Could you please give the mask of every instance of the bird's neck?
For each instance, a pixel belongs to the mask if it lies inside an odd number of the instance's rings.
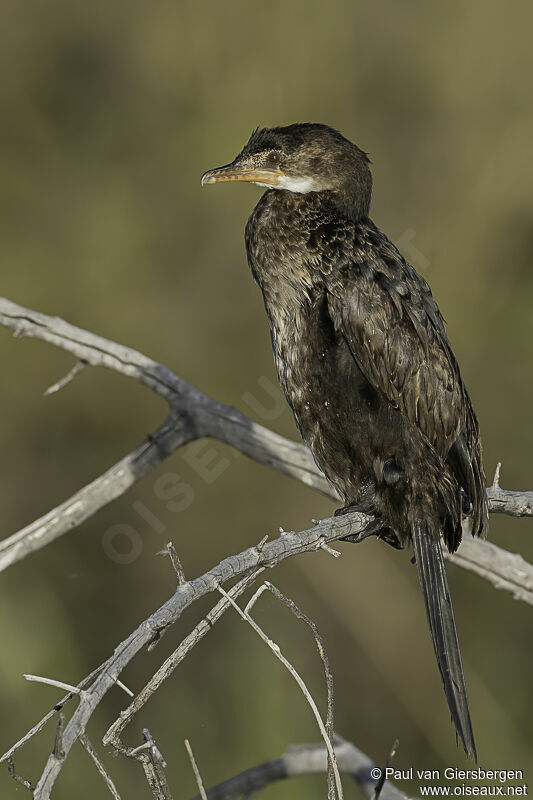
[[[299,314],[316,296],[317,287],[321,285],[321,271],[324,267],[318,243],[330,227],[345,223],[356,222],[351,213],[342,212],[332,192],[316,192],[300,194],[287,191],[271,190],[264,193],[248,221],[246,229],[246,243],[248,259],[252,272],[262,291],[273,334],[288,325],[294,326]]]
[[[287,191],[272,190],[264,193],[250,216],[246,228],[246,247],[249,265],[256,282],[260,285],[274,338],[276,328],[284,327],[296,315],[312,289],[313,279],[311,267],[306,256],[306,246],[313,217],[317,215],[313,203],[308,201],[307,195],[300,195]]]
[[[268,278],[289,284],[309,284],[309,272],[315,272],[319,264],[313,264],[313,236],[316,231],[330,225],[346,224],[355,226],[368,218],[368,202],[363,204],[346,193],[331,190],[320,192],[299,193],[283,190],[272,189],[264,193],[250,216],[246,228],[246,243],[249,262],[255,277],[263,289],[263,282]]]
[[[370,205],[370,194],[364,193],[357,193],[352,190],[351,186],[348,187],[319,193],[321,196],[322,203],[326,204],[331,207],[335,208],[339,217],[355,223],[368,218]]]

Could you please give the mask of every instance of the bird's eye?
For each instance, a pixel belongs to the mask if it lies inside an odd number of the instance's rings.
[[[274,168],[279,166],[281,162],[281,158],[282,154],[278,151],[271,151],[266,154],[264,163],[265,167]]]

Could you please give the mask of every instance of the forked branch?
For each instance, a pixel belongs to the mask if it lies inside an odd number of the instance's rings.
[[[41,339],[70,353],[82,364],[106,367],[138,381],[164,398],[170,406],[170,414],[157,431],[103,474],[53,510],[0,543],[0,570],[6,568],[79,525],[111,501],[119,497],[172,453],[191,440],[210,437],[223,441],[258,462],[272,467],[335,499],[336,495],[314,463],[307,447],[284,438],[250,420],[234,408],[219,403],[193,387],[166,367],[136,351],[69,324],[62,319],[45,315],[0,298],[0,324],[14,331],[15,335]],[[519,556],[483,541],[465,540],[458,553],[451,558],[453,562],[482,576],[498,587],[509,591],[518,599],[533,603],[533,568]],[[501,489],[498,479],[488,491],[490,513],[505,513],[514,516],[533,516],[533,491],[519,492]]]
[[[0,299],[0,322],[20,336],[39,338],[72,354],[80,364],[108,367],[147,386],[165,399],[169,406],[169,416],[155,433],[106,472],[42,518],[0,543],[0,571],[74,528],[125,491],[185,443],[204,437],[219,439],[262,464],[266,464],[331,497],[336,496],[314,464],[308,450],[247,419],[243,414],[208,397],[160,364],[135,351],[58,320]],[[119,738],[125,725],[219,617],[266,567],[274,567],[286,558],[326,547],[328,542],[362,533],[373,518],[356,513],[321,521],[313,529],[285,534],[225,559],[199,578],[185,582],[178,560],[172,559],[179,584],[170,598],[120,644],[106,663],[77,687],[66,686],[70,693],[39,723],[0,759],[8,761],[13,776],[29,788],[30,784],[15,773],[11,758],[75,693],[80,700],[68,723],[59,725],[55,745],[35,790],[35,800],[47,800],[74,742],[80,737],[94,761],[94,754],[85,736],[86,725],[107,691],[116,684],[123,669],[143,648],[152,646],[192,602],[241,575],[245,575],[217,604],[210,614],[175,651],[104,737],[120,752],[140,760],[155,797],[170,798],[162,766],[145,735],[149,747],[129,747]],[[533,567],[522,558],[486,542],[467,539],[451,561],[473,571],[522,600],[533,604]],[[511,492],[500,489],[498,479],[488,492],[491,513],[506,513],[516,516],[533,516],[533,492]],[[52,387],[55,392],[75,377],[80,368],[76,368]],[[109,775],[100,772],[112,792]],[[282,769],[293,769],[292,757]],[[325,749],[320,756],[326,770]],[[382,796],[390,789],[385,785]]]

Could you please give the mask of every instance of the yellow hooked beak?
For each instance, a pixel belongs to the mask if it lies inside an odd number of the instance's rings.
[[[240,166],[234,162],[221,167],[210,170],[204,173],[201,179],[201,185],[212,184],[219,182],[234,181],[252,182],[270,186],[277,186],[279,180],[284,174],[281,170],[264,168],[252,168],[244,166]]]

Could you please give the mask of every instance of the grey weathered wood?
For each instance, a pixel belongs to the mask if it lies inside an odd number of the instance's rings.
[[[227,443],[257,462],[270,466],[333,498],[337,495],[314,463],[310,453],[303,445],[289,440],[252,421],[236,409],[219,403],[189,384],[166,367],[136,351],[74,326],[57,317],[52,317],[20,306],[0,297],[0,324],[12,330],[16,336],[27,336],[43,340],[70,353],[80,361],[96,366],[104,366],[136,380],[162,396],[170,405],[170,414],[155,434],[97,478],[54,509],[0,543],[0,571],[39,549],[80,524],[107,504],[121,495],[177,449],[193,439],[211,437]],[[531,603],[532,567],[517,556],[485,542],[466,539],[458,553],[451,558],[453,562],[490,580],[494,585],[512,592],[514,596]],[[506,491],[496,485],[488,490],[490,513],[507,513],[514,516],[533,516],[533,492]]]
[[[96,366],[106,366],[138,381],[162,396],[169,404],[170,414],[156,433],[104,474],[36,522],[4,541],[0,547],[0,568],[5,568],[38,549],[79,524],[107,503],[119,496],[172,452],[191,439],[210,436],[228,443],[255,460],[281,471],[330,496],[334,494],[303,446],[287,440],[253,422],[236,410],[218,403],[188,384],[165,367],[135,351],[70,325],[62,320],[44,315],[0,299],[0,324],[12,329],[16,335],[38,338],[68,351],[79,361]],[[287,557],[319,549],[324,543],[360,533],[372,518],[362,514],[350,515],[324,520],[311,530],[284,534],[277,539],[225,559],[199,578],[180,584],[173,595],[121,643],[87,690],[81,695],[79,704],[61,734],[61,747],[49,757],[34,794],[37,800],[47,800],[73,743],[83,734],[94,711],[125,667],[140,650],[147,646],[162,629],[176,621],[191,603],[231,579],[251,569],[275,566]],[[467,539],[452,560],[484,577],[522,600],[533,603],[533,568],[520,557],[486,542]],[[489,491],[490,511],[518,516],[532,516],[533,492],[505,492],[496,483]]]

